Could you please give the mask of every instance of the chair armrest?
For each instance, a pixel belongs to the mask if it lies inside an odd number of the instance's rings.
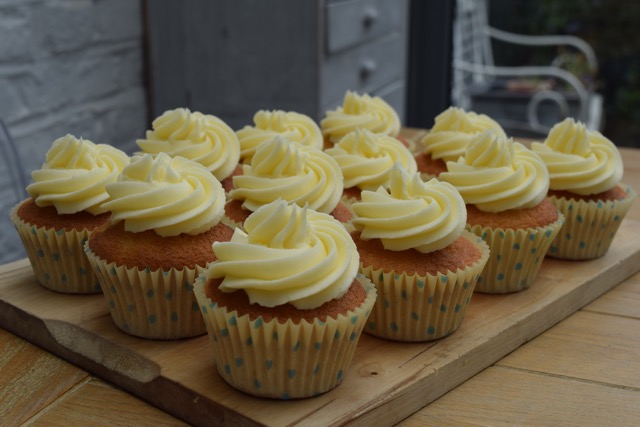
[[[571,46],[583,53],[587,61],[590,71],[597,72],[598,68],[598,62],[593,48],[584,40],[575,36],[563,35],[525,35],[513,33],[501,30],[488,26],[485,30],[488,36],[504,42],[523,45],[534,46],[551,46],[566,45]]]

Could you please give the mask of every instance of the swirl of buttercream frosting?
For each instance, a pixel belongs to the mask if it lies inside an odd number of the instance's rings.
[[[229,242],[215,242],[212,247],[218,261],[212,263],[207,273],[207,278],[223,278],[219,288],[225,292],[243,290],[248,296],[250,301],[269,308],[288,303],[299,309],[313,309],[332,299],[340,298],[350,287],[357,273],[359,265],[359,256],[353,240],[342,224],[329,215],[295,205],[280,199],[263,206],[251,214],[244,223],[245,232],[237,227]]]
[[[319,149],[323,149],[323,138],[322,133],[317,123],[307,115],[294,112],[278,110],[260,110],[255,114],[253,120],[255,125],[251,126],[247,125],[236,132],[239,140],[241,153],[240,156],[244,163],[250,163],[253,156],[258,145],[263,142],[268,141],[279,135],[289,140],[300,144],[306,146],[314,147]]]
[[[124,168],[117,181],[107,185],[107,190],[112,199],[105,205],[111,212],[111,223],[124,222],[125,231],[138,232],[153,230],[159,235],[164,237],[182,234],[197,235],[210,229],[218,223],[223,214],[225,199],[225,193],[219,181],[205,167],[198,163],[179,156],[172,157],[165,153],[160,153],[154,156],[149,154],[133,157],[129,165]]]
[[[596,194],[609,190],[619,183],[623,175],[623,164],[621,156],[616,146],[598,131],[589,131],[583,123],[568,118],[552,127],[544,143],[532,142],[532,150],[542,158],[548,168],[550,177],[550,190],[563,190],[582,195]]]
[[[341,140],[332,147],[324,150],[337,161],[341,168],[344,178],[344,188],[357,187],[361,189],[374,190],[381,186],[388,187],[390,174],[394,164],[398,163],[410,174],[417,172],[417,165],[414,157],[407,147],[395,138],[382,134],[375,134],[365,129],[359,129],[345,135]]]
[[[474,136],[486,130],[491,130],[500,135],[506,137],[504,130],[497,122],[486,115],[464,110],[457,107],[450,107],[438,115],[435,119],[434,125],[421,142],[424,148],[423,152],[435,159],[441,159],[446,162],[455,160],[464,155],[466,147]]]
[[[309,208],[326,213],[333,211],[340,200],[344,188],[342,172],[337,162],[330,156],[321,150],[314,147],[307,147],[287,140],[277,135],[273,140],[264,142],[258,147],[250,165],[243,165],[243,174],[232,177],[234,188],[228,193],[231,199],[244,201],[242,206],[251,211],[280,198],[300,206],[308,204]]]
[[[392,169],[389,190],[380,187],[377,191],[362,191],[362,200],[351,205],[356,215],[352,220],[352,225],[361,232],[361,239],[380,239],[385,249],[396,251],[413,249],[426,254],[446,247],[452,243],[461,235],[466,223],[466,210],[464,200],[453,185],[434,179],[424,182],[418,173],[409,174],[397,163]]]
[[[439,179],[449,182],[456,187],[467,204],[472,204],[482,211],[491,212],[499,212],[511,209],[531,208],[539,204],[545,197],[549,188],[549,175],[545,164],[538,155],[521,144],[486,130],[472,139],[466,149],[465,156],[455,161],[446,162],[448,171],[440,175]]]
[[[398,135],[400,131],[400,120],[398,114],[388,103],[378,96],[371,96],[367,94],[360,95],[352,91],[347,91],[343,100],[343,104],[334,110],[328,111],[325,116],[321,121],[320,126],[324,136],[334,143],[337,142],[348,133],[356,129],[367,129],[375,133],[382,133],[394,137]]]
[[[180,156],[199,163],[213,173],[218,180],[222,180],[230,176],[238,164],[240,156],[240,145],[236,133],[224,122],[216,116],[191,111],[185,108],[179,108],[166,111],[152,122],[152,130],[146,130],[146,139],[139,139],[135,142],[144,153],[155,154],[162,152],[166,153],[173,157]]]
[[[115,182],[122,169],[129,163],[129,157],[122,151],[112,146],[105,144],[96,144],[90,141],[68,134],[55,140],[46,154],[46,159],[41,168],[32,172],[32,183],[27,186],[26,190],[34,199],[38,206],[54,206],[59,214],[70,214],[85,211],[95,215],[109,211],[103,205],[110,198],[105,188],[106,184]]]

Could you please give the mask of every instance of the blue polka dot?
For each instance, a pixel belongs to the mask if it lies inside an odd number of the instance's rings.
[[[289,369],[287,374],[290,379],[293,379],[296,375],[296,370],[294,369]]]
[[[576,221],[579,223],[582,223],[583,221],[583,217],[581,215],[577,215],[576,217]]]
[[[432,304],[433,302],[433,296],[429,296],[427,300],[428,304]]]
[[[613,219],[614,221],[618,221],[622,218],[618,215],[615,215]]]
[[[421,280],[418,280],[417,283],[418,288],[422,289],[423,287],[424,289],[425,283],[425,282]]]
[[[116,294],[117,292],[117,288],[116,290],[115,286],[111,285],[110,289],[111,293]]]
[[[170,317],[173,322],[177,322],[178,320],[178,316],[176,312],[172,312]]]
[[[443,304],[440,307],[440,312],[447,312],[447,306]]]
[[[358,336],[356,332],[352,332],[350,335],[349,340],[351,341],[355,341],[357,337]]]
[[[515,264],[515,270],[517,271],[521,270],[523,266],[521,262],[520,264],[519,262]]]
[[[57,253],[53,253],[51,254],[53,261],[59,261],[60,257],[61,256]]]
[[[586,242],[582,241],[579,242],[579,246],[581,249],[585,249],[587,245],[586,246]]]
[[[427,329],[427,333],[430,335],[436,334],[435,333],[435,327],[431,326],[430,325]]]
[[[162,274],[164,277],[168,277],[170,273],[170,271],[168,271],[162,270]]]
[[[229,336],[229,332],[227,328],[222,328],[220,331],[220,335],[223,337],[225,337]]]
[[[340,337],[341,336],[339,331],[336,331],[334,334],[334,339],[339,339]]]
[[[152,314],[148,316],[148,321],[150,324],[154,324],[157,320],[157,319],[156,315]]]
[[[127,311],[129,312],[133,312],[135,309],[135,305],[133,304],[128,304],[127,307]]]
[[[300,349],[301,345],[301,342],[299,341],[297,341],[295,345],[292,347],[292,351],[295,352],[296,352]]]
[[[530,234],[529,236],[529,240],[532,241],[534,241],[536,237],[536,234]]]
[[[504,231],[501,230],[499,233],[500,238],[505,238],[505,234]]]
[[[545,232],[545,236],[548,237],[550,237],[552,235],[552,231],[554,230],[549,229]]]
[[[600,200],[597,205],[598,208],[603,208],[604,205]]]
[[[457,313],[459,313],[461,310],[461,306],[460,304],[456,304],[454,308],[454,312]]]
[[[235,316],[231,316],[228,321],[228,323],[232,326],[236,326],[237,324],[237,318]]]
[[[370,329],[375,330],[377,328],[377,324],[374,322],[368,322],[367,327]]]
[[[415,312],[411,312],[410,315],[413,320],[419,320],[419,317],[417,313]]]
[[[289,400],[290,398],[290,396],[286,393],[285,393],[280,396],[281,401],[282,400]]]
[[[462,287],[463,285],[463,289],[468,289],[469,283],[470,282],[464,281]]]
[[[513,246],[514,251],[515,250],[519,250],[520,249],[520,245],[519,243],[515,243]]]
[[[247,346],[251,346],[253,343],[252,337],[248,337],[245,341],[245,343]]]
[[[171,301],[173,296],[173,293],[170,291],[165,294],[165,299],[168,299],[166,300]]]
[[[259,329],[263,324],[263,320],[260,316],[259,318],[257,318],[254,324],[254,329]]]
[[[192,291],[194,288],[192,283],[186,282],[184,284],[184,289],[187,291]]]
[[[381,284],[383,282],[384,278],[383,273],[380,273],[378,280]]]
[[[266,360],[265,366],[266,364],[266,369],[269,370],[273,367],[273,361],[271,360]]]
[[[37,252],[37,256],[40,257],[44,257],[44,251],[42,250],[38,250]]]
[[[278,341],[279,337],[277,332],[273,332],[272,337],[272,338],[274,341]]]
[[[229,365],[227,364],[225,364],[223,370],[224,368],[224,370],[226,374],[230,374],[231,373],[231,369]]]
[[[497,280],[504,280],[504,276],[505,277],[503,273],[499,273],[496,277]]]
[[[565,237],[567,240],[571,240],[572,239],[572,235],[570,233],[566,233],[565,236]]]
[[[256,379],[255,378],[254,383],[255,387],[259,389],[260,387],[261,389],[262,385],[260,381]]]
[[[339,370],[337,374],[337,380],[342,380],[343,374],[343,370]]]
[[[154,297],[154,291],[153,289],[149,289],[146,293],[146,295],[149,299],[150,298]]]
[[[502,255],[498,254],[496,257],[496,258],[499,263],[502,259]]]
[[[314,344],[314,348],[317,350],[320,350],[322,347],[322,342],[317,342]]]
[[[244,362],[243,363],[243,358],[239,357],[235,359],[235,363],[236,367],[240,367],[242,366]]]
[[[390,323],[390,328],[395,332],[399,331],[398,330],[398,327],[396,323],[395,322],[391,322],[393,323]]]
[[[441,281],[443,284],[448,282],[448,276],[441,276]]]
[[[351,324],[355,324],[357,321],[358,320],[358,316],[352,316],[351,320]]]
[[[550,247],[550,253],[557,253],[558,251],[558,247],[554,245]]]
[[[536,253],[538,249],[534,247],[534,248],[531,249],[531,254],[535,254]]]
[[[402,291],[401,293],[401,297],[403,300],[407,300],[407,295],[406,291]]]
[[[384,308],[389,308],[390,306],[391,305],[389,300],[385,299],[384,300],[383,305],[384,303]]]
[[[196,312],[200,310],[199,309],[197,301],[194,301],[192,304],[191,309],[192,307],[192,311]]]
[[[317,375],[320,371],[320,366],[318,365],[316,365],[313,370],[312,373],[313,375]]]

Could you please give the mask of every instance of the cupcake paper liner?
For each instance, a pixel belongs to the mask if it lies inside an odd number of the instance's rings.
[[[367,292],[366,300],[360,306],[344,315],[339,315],[335,318],[328,317],[324,323],[318,319],[311,323],[303,319],[298,325],[289,320],[282,324],[275,318],[267,322],[261,317],[251,321],[248,314],[239,317],[237,311],[221,307],[207,297],[204,290],[206,279],[203,274],[196,280],[194,292],[198,301],[213,348],[214,358],[218,372],[225,381],[235,388],[252,395],[280,399],[306,398],[327,392],[341,383],[350,365],[356,346],[376,297],[375,287],[366,278],[357,278]]]
[[[426,342],[444,337],[459,329],[472,296],[477,280],[489,257],[489,248],[483,240],[465,230],[462,235],[481,251],[481,257],[473,264],[466,268],[444,274],[421,276],[417,274],[409,275],[403,272],[384,272],[382,268],[377,268],[373,266],[361,267],[361,273],[372,280],[378,291],[378,298],[367,323],[365,332],[383,339],[399,341]]]
[[[85,255],[83,245],[92,233],[86,229],[80,231],[48,228],[31,225],[18,217],[17,211],[22,201],[12,208],[10,216],[22,241],[27,255],[38,282],[44,287],[57,292],[75,294],[93,294],[101,292],[100,285],[91,265]]]
[[[488,261],[478,280],[475,291],[494,294],[519,292],[530,287],[537,276],[543,260],[548,249],[564,223],[564,217],[559,213],[559,219],[545,227],[522,229],[507,229],[484,227],[480,225],[467,226],[470,231],[484,239],[489,246],[491,253]]]
[[[620,185],[627,195],[626,199],[614,201],[578,201],[552,196],[548,198],[565,217],[565,224],[549,248],[547,255],[554,258],[572,260],[586,260],[601,257],[607,252],[624,217],[632,204],[637,194],[628,186]]]
[[[125,266],[117,266],[115,262],[107,262],[96,255],[90,248],[88,242],[85,245],[85,252],[97,276],[114,322],[119,329],[128,334],[149,339],[175,339],[192,337],[205,334],[206,330],[197,302],[193,293],[193,284],[197,275],[205,269],[201,267],[164,270],[158,269],[154,271],[149,269],[129,268]]]

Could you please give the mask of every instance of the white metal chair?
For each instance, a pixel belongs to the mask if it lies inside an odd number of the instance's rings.
[[[490,97],[497,87],[504,87],[505,80],[527,78],[549,78],[561,83],[562,88],[539,88],[529,93],[526,102],[526,109],[521,120],[505,117],[492,117],[507,127],[518,128],[540,134],[546,134],[552,125],[568,116],[584,122],[588,128],[597,130],[601,128],[603,120],[602,108],[603,100],[591,85],[557,64],[538,66],[522,66],[510,67],[494,65],[492,39],[507,43],[530,47],[541,46],[563,46],[571,48],[584,55],[589,70],[594,76],[598,69],[598,63],[594,52],[590,45],[580,38],[562,35],[525,35],[506,32],[490,26],[488,19],[488,0],[456,0],[453,32],[452,89],[452,103],[457,106],[480,113],[474,100],[479,96]],[[559,112],[557,117],[542,119],[543,105],[552,103]]]

